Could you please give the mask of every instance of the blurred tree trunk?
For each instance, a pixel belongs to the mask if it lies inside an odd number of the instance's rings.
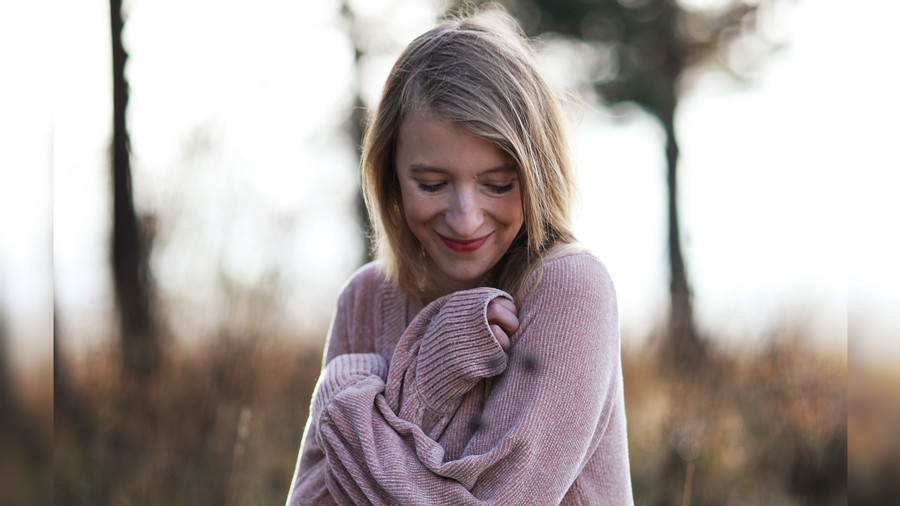
[[[654,71],[657,90],[650,99],[644,99],[644,107],[660,121],[665,135],[667,198],[667,235],[670,275],[669,294],[670,303],[665,337],[661,347],[664,362],[684,372],[692,371],[702,364],[706,356],[706,343],[698,334],[695,325],[693,299],[682,248],[681,222],[679,213],[678,168],[680,152],[675,123],[679,97],[678,90],[679,80],[687,68],[689,59],[694,57],[679,37],[676,27],[682,11],[673,3],[666,3],[659,11],[655,33],[661,44],[660,52],[664,55],[661,62]]]
[[[661,347],[663,361],[681,370],[694,370],[706,357],[706,344],[696,331],[691,290],[682,248],[678,204],[678,147],[675,124],[680,79],[688,68],[714,63],[740,80],[747,77],[732,67],[725,50],[742,37],[753,37],[756,32],[756,14],[760,6],[782,0],[736,0],[725,5],[705,8],[689,8],[670,0],[643,0],[638,2],[617,0],[499,0],[531,36],[558,34],[577,42],[587,42],[600,56],[597,61],[585,63],[589,72],[599,77],[593,83],[594,92],[608,104],[634,103],[659,120],[665,133],[668,222],[668,256],[670,271],[670,303],[666,335]],[[467,11],[471,0],[457,0],[450,10]],[[770,41],[762,41],[770,50],[779,47]]]
[[[110,0],[110,19],[112,47],[113,79],[113,114],[114,118],[112,167],[113,215],[111,262],[115,294],[119,317],[119,341],[122,363],[125,373],[136,378],[144,378],[155,372],[161,357],[161,347],[153,315],[150,271],[149,266],[149,237],[138,218],[133,202],[129,139],[126,124],[126,111],[129,94],[125,73],[127,55],[122,40],[124,21],[121,10],[123,0]]]
[[[705,355],[705,347],[695,328],[692,296],[686,272],[682,251],[677,198],[678,194],[677,174],[679,149],[674,126],[674,108],[661,115],[666,137],[667,182],[668,224],[668,246],[670,273],[670,303],[667,330],[661,351],[669,362],[689,370],[701,363]]]
[[[356,16],[347,0],[343,0],[341,6],[341,13],[347,23],[348,34],[354,50],[354,68],[356,72],[356,78],[354,84],[354,100],[352,109],[346,123],[346,129],[354,145],[357,156],[357,160],[361,160],[361,149],[365,132],[366,108],[361,95],[361,85],[359,77],[359,64],[364,54],[357,39]],[[355,210],[358,224],[363,236],[364,251],[362,261],[367,262],[372,260],[374,256],[371,225],[362,189],[361,187],[355,202]]]

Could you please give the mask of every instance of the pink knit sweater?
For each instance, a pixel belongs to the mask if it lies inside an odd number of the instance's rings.
[[[402,292],[386,282],[376,263],[362,267],[350,280],[340,296],[330,334],[323,368],[313,398],[287,505],[317,504],[380,505],[555,504],[632,505],[616,300],[613,284],[604,266],[590,253],[569,251],[545,259],[541,280],[524,300],[516,301],[520,326],[512,337],[508,355],[498,344],[487,325],[486,307],[494,297],[512,297],[495,288],[478,288],[449,294],[427,305],[407,326],[408,300]]]

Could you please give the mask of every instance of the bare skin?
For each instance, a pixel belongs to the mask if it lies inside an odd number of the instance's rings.
[[[514,303],[502,297],[497,297],[490,301],[487,308],[487,317],[492,333],[504,351],[508,351],[510,344],[509,336],[515,333],[519,326],[519,321],[517,315],[517,309]]]
[[[399,131],[396,155],[396,167],[406,222],[426,251],[432,278],[431,283],[445,293],[477,287],[507,251],[524,223],[521,192],[514,160],[490,141],[474,135],[460,126],[425,110],[404,119]],[[505,351],[511,346],[509,338],[519,327],[516,305],[504,298],[496,298],[488,304],[487,317],[492,333]]]

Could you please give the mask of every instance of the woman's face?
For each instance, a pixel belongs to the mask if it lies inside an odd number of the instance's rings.
[[[404,120],[399,129],[395,160],[401,191],[403,209],[408,226],[424,247],[433,281],[440,292],[445,293],[476,287],[506,252],[524,223],[521,192],[515,162],[504,152],[487,140],[472,134],[460,126],[429,113],[411,114]]]

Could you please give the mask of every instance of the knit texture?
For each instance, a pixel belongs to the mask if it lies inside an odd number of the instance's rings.
[[[404,294],[386,282],[376,262],[363,267],[352,277],[341,294],[331,328],[322,372],[316,386],[287,505],[313,504],[376,505],[558,504],[633,505],[629,468],[615,288],[603,264],[588,252],[567,251],[545,260],[539,282],[535,276],[524,300],[516,302],[520,325],[506,354],[492,335],[486,317],[487,306],[495,297],[513,298],[498,289],[484,287],[453,293],[426,305],[406,326],[408,301]]]

